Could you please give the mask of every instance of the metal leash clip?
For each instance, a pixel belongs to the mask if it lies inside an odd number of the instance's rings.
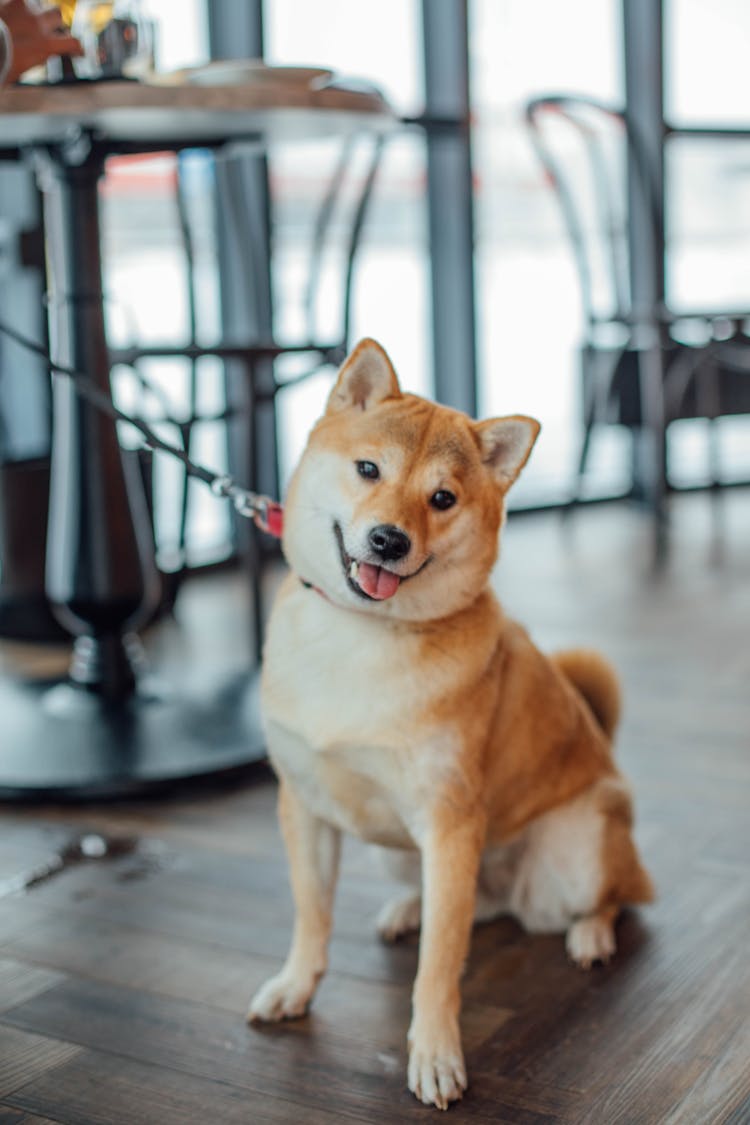
[[[209,485],[214,495],[231,499],[237,513],[246,518],[252,518],[257,527],[264,532],[277,538],[281,538],[283,527],[283,506],[267,496],[260,495],[237,485],[231,476],[218,476]]]

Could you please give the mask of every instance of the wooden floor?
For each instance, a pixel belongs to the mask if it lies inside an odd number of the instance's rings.
[[[464,985],[463,1031],[471,1085],[463,1102],[450,1111],[453,1122],[740,1125],[750,1119],[750,500],[740,491],[727,498],[724,557],[713,558],[706,497],[685,498],[676,505],[670,566],[660,578],[650,577],[645,559],[645,528],[638,514],[624,509],[591,509],[577,516],[572,537],[566,540],[553,516],[511,520],[497,583],[506,605],[546,647],[595,642],[611,656],[622,672],[628,705],[617,754],[637,793],[638,839],[660,890],[656,905],[623,917],[618,927],[619,954],[609,966],[584,973],[567,963],[560,937],[528,937],[509,919],[476,929]],[[308,1019],[262,1032],[245,1026],[243,1012],[254,988],[280,964],[289,936],[291,913],[284,858],[275,822],[273,783],[261,778],[234,791],[203,791],[164,801],[78,808],[3,809],[0,819],[0,1125],[42,1123],[159,1125],[426,1121],[437,1112],[418,1105],[405,1089],[405,1038],[417,952],[416,939],[387,949],[374,936],[374,916],[390,889],[361,845],[346,846],[330,969]],[[224,606],[221,636],[212,640],[224,655],[245,645],[227,578],[188,590],[174,634],[195,662],[208,605]],[[77,839],[102,832],[119,842],[113,858],[82,859]],[[36,882],[23,893],[16,881],[35,874]],[[49,869],[61,852],[68,858],[57,874]]]

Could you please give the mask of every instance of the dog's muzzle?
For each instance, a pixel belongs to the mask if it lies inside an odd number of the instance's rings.
[[[356,560],[346,552],[342,530],[339,523],[335,521],[333,528],[338,547],[345,578],[350,589],[360,597],[372,601],[384,601],[394,596],[403,582],[418,575],[431,560],[430,555],[413,574],[399,575],[377,563]],[[391,525],[379,525],[370,532],[369,539],[372,552],[384,560],[395,561],[406,556],[411,549],[411,542],[406,533]]]

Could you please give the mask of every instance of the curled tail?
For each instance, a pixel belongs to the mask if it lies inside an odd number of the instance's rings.
[[[621,707],[621,696],[618,679],[612,666],[597,651],[585,649],[572,649],[553,654],[553,661],[584,698],[590,707],[597,721],[608,738],[612,739],[619,720]]]

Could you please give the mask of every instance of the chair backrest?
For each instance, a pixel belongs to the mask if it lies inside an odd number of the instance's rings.
[[[524,109],[532,143],[554,189],[576,261],[584,311],[589,327],[602,322],[629,322],[632,316],[631,281],[628,230],[628,167],[633,170],[640,190],[644,192],[654,229],[663,221],[644,146],[627,115],[620,109],[586,96],[548,93],[531,99]]]
[[[375,135],[364,140],[369,151],[365,155],[365,166],[359,171],[359,184],[355,187],[350,207],[350,218],[346,230],[343,281],[340,295],[342,312],[341,357],[342,362],[352,343],[351,332],[353,282],[355,260],[360,244],[362,232],[385,142],[384,137]],[[314,233],[311,246],[309,268],[305,296],[305,311],[308,338],[316,339],[316,308],[320,295],[320,287],[326,244],[335,210],[347,176],[352,170],[354,150],[361,146],[362,137],[353,137],[345,142],[316,218]]]
[[[362,132],[344,139],[328,174],[320,175],[326,167],[326,156],[316,167],[315,179],[322,177],[319,194],[285,198],[282,188],[271,186],[268,217],[271,237],[271,269],[274,292],[274,334],[280,344],[331,343],[329,363],[342,363],[350,345],[354,268],[366,216],[385,141],[381,135]],[[248,273],[248,291],[253,290],[255,272],[268,268],[264,245],[260,246],[253,236],[253,223],[248,211],[249,201],[240,190],[227,192],[227,201],[242,248],[242,268]],[[293,241],[293,266],[278,252],[282,241],[287,250]],[[279,238],[279,225],[293,233],[292,239]],[[320,318],[321,305],[326,315]]]

